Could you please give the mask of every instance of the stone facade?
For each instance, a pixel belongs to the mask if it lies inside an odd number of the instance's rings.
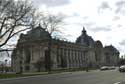
[[[105,63],[105,65],[110,65],[108,66],[114,65],[114,66],[118,65],[119,59],[119,52],[114,46],[110,45],[109,46],[105,46],[104,49]]]
[[[106,46],[104,49],[100,41],[96,41],[96,43],[91,37],[87,35],[85,28],[83,28],[82,35],[77,38],[76,43],[69,42],[61,40],[56,39],[52,39],[48,32],[39,26],[31,30],[26,34],[21,34],[17,44],[17,46],[13,52],[11,58],[12,56],[12,67],[14,72],[18,72],[21,70],[25,72],[28,71],[37,71],[37,69],[35,66],[39,59],[41,64],[40,69],[40,71],[44,71],[47,70],[48,66],[48,62],[50,65],[49,65],[52,70],[66,68],[64,69],[72,68],[76,68],[95,67],[99,67],[105,65],[108,63],[107,60],[111,60],[113,61],[111,65],[117,65],[117,63],[119,52],[117,51],[112,51],[114,52],[108,50]],[[112,52],[111,56],[109,53],[111,52]],[[111,57],[113,58],[109,59],[107,59]],[[113,57],[112,55],[113,53]]]

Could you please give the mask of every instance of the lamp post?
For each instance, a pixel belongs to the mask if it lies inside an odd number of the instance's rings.
[[[5,63],[5,74],[7,71],[7,62],[8,60],[6,58]]]
[[[88,72],[88,58],[85,60],[87,61],[86,64],[86,72]]]
[[[19,59],[19,64],[21,65],[19,66],[20,69],[19,70],[18,74],[22,74],[23,73],[23,66],[22,65],[23,64],[23,57],[21,55],[18,56],[21,58]],[[21,48],[19,48],[20,49],[20,51],[22,51]],[[21,52],[21,53],[23,53]],[[19,53],[18,54],[19,54]]]
[[[86,63],[86,72],[88,72],[88,60],[87,51],[85,51]]]
[[[48,46],[48,50],[47,61],[47,69],[48,73],[51,73],[51,52],[52,40],[51,34],[49,34]]]

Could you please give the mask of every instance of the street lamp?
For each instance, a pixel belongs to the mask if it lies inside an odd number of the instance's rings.
[[[87,51],[85,51],[86,63],[86,72],[88,72],[88,60]]]
[[[47,61],[47,69],[48,73],[51,73],[51,52],[52,40],[51,34],[49,34],[48,46],[48,50]]]
[[[7,71],[7,62],[8,60],[6,58],[5,63],[5,74]]]

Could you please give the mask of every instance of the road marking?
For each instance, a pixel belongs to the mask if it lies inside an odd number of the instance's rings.
[[[122,82],[115,82],[117,83],[113,83],[116,84],[120,84]]]

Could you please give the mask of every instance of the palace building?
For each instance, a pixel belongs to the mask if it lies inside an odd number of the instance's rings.
[[[12,68],[14,72],[24,71],[23,72],[29,71],[34,72],[39,70],[40,71],[45,71],[49,69],[54,70],[59,69],[78,68],[82,68],[91,67],[98,68],[103,65],[116,66],[118,65],[119,57],[119,51],[113,46],[105,46],[104,48],[101,42],[102,41],[94,41],[92,37],[88,35],[84,27],[81,34],[79,37],[78,37],[75,43],[62,40],[56,39],[51,38],[50,34],[44,29],[40,26],[37,27],[27,32],[27,34],[21,34],[16,47],[13,52],[11,57],[12,63]]]

